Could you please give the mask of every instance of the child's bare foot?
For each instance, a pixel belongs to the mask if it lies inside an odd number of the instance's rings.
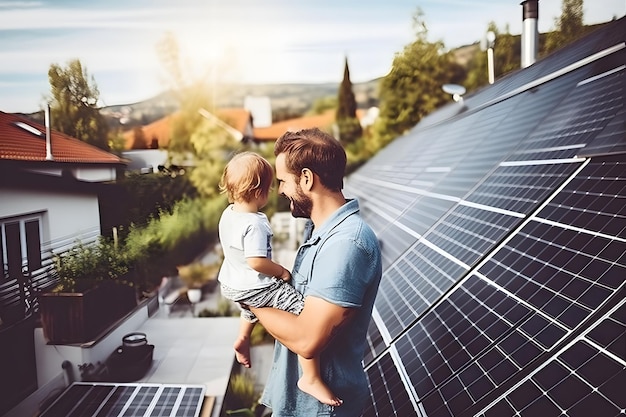
[[[314,397],[319,401],[325,404],[333,406],[340,406],[343,402],[343,400],[339,399],[321,380],[317,379],[311,379],[307,380],[303,377],[299,379],[297,384],[300,390]]]
[[[236,360],[246,368],[251,368],[250,353],[250,342],[248,338],[240,337],[235,342],[233,346],[234,350],[235,350]]]

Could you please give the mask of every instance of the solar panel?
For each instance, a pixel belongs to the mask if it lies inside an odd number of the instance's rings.
[[[486,415],[535,415],[521,412],[542,393],[550,397],[550,392],[528,389],[534,384],[533,375],[550,375],[543,368],[552,363],[560,364],[572,348],[575,352],[588,345],[597,352],[592,356],[597,363],[607,363],[607,370],[597,372],[615,381],[626,376],[624,301],[626,289],[626,219],[621,214],[623,206],[614,203],[626,199],[626,157],[620,158],[605,158],[588,164],[534,216],[458,287],[442,299],[415,324],[394,341],[390,349],[397,352],[396,370],[384,368],[385,374],[407,374],[406,385],[415,390],[418,406],[412,415],[418,415],[421,408],[428,415],[447,416],[474,415],[482,405]],[[574,364],[569,363],[570,373],[590,387],[589,401],[604,390],[612,389],[601,377],[599,385],[575,373]],[[613,217],[618,219],[616,237],[608,238],[605,230]],[[577,193],[594,189],[603,190],[590,200],[577,198]],[[564,403],[561,408],[564,416],[577,415],[578,409]],[[613,398],[614,406],[625,408],[626,402]],[[515,411],[509,414],[500,414],[506,405]],[[554,415],[549,407],[537,415]],[[533,412],[545,402],[533,402]],[[375,403],[388,402],[384,397],[376,398]],[[568,223],[558,223],[554,218],[567,219]],[[401,397],[410,396],[405,388]],[[381,364],[368,370],[380,370]],[[606,309],[612,313],[600,316]],[[497,393],[509,399],[496,398]]]
[[[531,69],[467,98],[464,112],[455,113],[446,109],[389,146],[346,180],[346,191],[360,199],[362,213],[381,239],[384,271],[367,339],[369,349],[363,360],[370,385],[370,401],[363,416],[477,416],[481,417],[625,415],[626,398],[617,387],[626,387],[626,195],[625,74],[626,44],[614,33],[626,30],[624,17],[608,28],[536,64]]]
[[[204,385],[183,385],[161,384],[97,383],[75,382],[68,387],[48,408],[41,413],[39,417],[112,417],[116,416],[135,417],[144,416],[199,417],[206,389]]]

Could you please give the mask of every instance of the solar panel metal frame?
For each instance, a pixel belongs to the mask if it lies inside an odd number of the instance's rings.
[[[72,382],[38,417],[111,417],[115,416],[124,417],[154,416],[187,417],[198,417],[201,411],[206,391],[206,386],[198,384],[173,384],[137,383],[81,382]]]

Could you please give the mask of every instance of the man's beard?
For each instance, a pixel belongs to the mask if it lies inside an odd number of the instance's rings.
[[[312,200],[308,197],[302,192],[302,189],[298,184],[295,196],[290,199],[291,203],[290,207],[292,216],[296,218],[310,218],[312,210]]]

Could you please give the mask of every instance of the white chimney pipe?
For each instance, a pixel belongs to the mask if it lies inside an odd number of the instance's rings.
[[[539,38],[538,27],[538,0],[526,0],[520,3],[523,7],[523,22],[521,40],[521,67],[525,68],[533,64],[536,60],[538,53],[538,42]]]
[[[44,115],[45,115],[46,138],[46,161],[50,161],[54,160],[51,149],[51,138],[50,115],[50,105],[47,103],[45,107]]]

